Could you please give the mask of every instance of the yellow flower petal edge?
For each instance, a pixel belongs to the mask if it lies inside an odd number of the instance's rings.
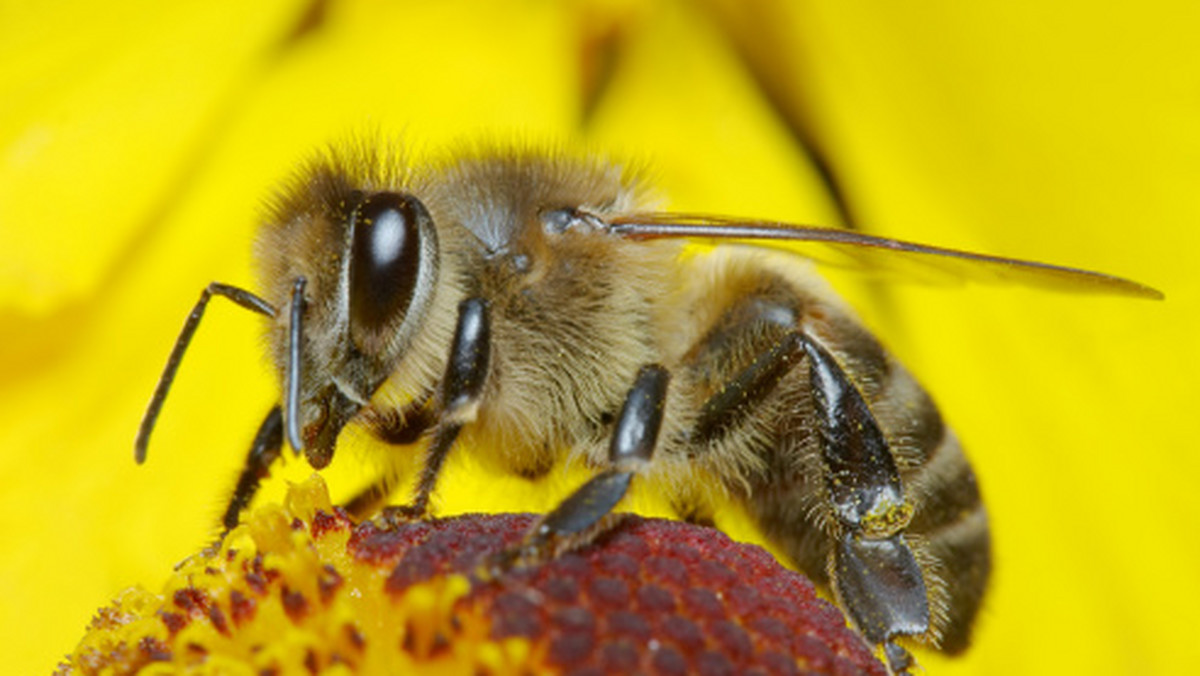
[[[833,606],[817,597],[809,581],[783,568],[763,549],[735,543],[715,530],[669,521],[626,517],[593,545],[527,567],[499,572],[489,563],[505,547],[515,545],[535,520],[531,515],[479,515],[397,524],[355,523],[332,505],[323,480],[316,474],[290,489],[284,504],[264,504],[218,545],[194,555],[179,566],[160,593],[130,588],[97,613],[87,633],[57,674],[188,673],[530,674],[655,672],[884,674],[884,669]]]

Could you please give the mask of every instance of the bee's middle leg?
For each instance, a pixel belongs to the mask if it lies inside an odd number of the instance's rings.
[[[670,374],[660,365],[647,365],[640,369],[633,385],[627,394],[616,422],[609,449],[609,468],[592,478],[541,519],[519,546],[502,553],[492,566],[499,570],[535,563],[587,544],[614,523],[612,511],[626,494],[634,476],[648,464],[654,453],[662,423]]]

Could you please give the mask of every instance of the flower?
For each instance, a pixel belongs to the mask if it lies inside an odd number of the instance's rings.
[[[180,374],[145,467],[130,462],[132,435],[171,342],[196,293],[212,279],[253,287],[249,252],[259,203],[314,147],[366,127],[404,134],[419,154],[479,135],[581,143],[646,161],[675,208],[833,224],[840,216],[796,139],[815,140],[858,225],[874,233],[1105,270],[1161,287],[1169,300],[1157,304],[986,288],[930,289],[834,277],[874,329],[933,392],[976,467],[993,521],[996,576],[972,648],[961,660],[918,655],[936,673],[1171,672],[1200,659],[1189,633],[1200,559],[1189,528],[1200,516],[1189,481],[1200,469],[1188,423],[1200,367],[1191,355],[1198,327],[1200,289],[1188,256],[1197,251],[1195,181],[1200,173],[1194,6],[1165,0],[1135,9],[1076,2],[1021,6],[998,2],[885,7],[828,2],[412,2],[276,2],[176,5],[82,2],[6,9],[0,27],[0,408],[1,475],[0,635],[24,638],[7,649],[13,673],[48,672],[77,639],[92,613],[118,590],[139,581],[151,588],[209,535],[255,425],[278,395],[260,354],[255,317],[214,304]],[[437,496],[439,512],[545,510],[585,475],[557,471],[544,483],[491,475],[469,454],[454,454]],[[340,500],[371,478],[370,440],[350,434],[325,477]],[[269,502],[308,470],[292,461],[263,497]],[[629,506],[656,516],[669,511],[643,486]],[[769,544],[744,521],[721,524],[737,537]]]
[[[214,673],[357,673],[361,674],[764,673],[885,674],[885,669],[832,605],[818,598],[810,581],[781,567],[764,549],[735,543],[713,529],[667,521],[631,518],[587,549],[534,565],[504,570],[489,565],[504,547],[515,546],[535,521],[531,515],[476,515],[394,524],[356,523],[331,504],[324,482],[315,476],[289,489],[285,505],[261,506],[219,545],[184,561],[159,595],[133,587],[99,612],[80,645],[60,667],[60,674],[133,673],[140,669]]]

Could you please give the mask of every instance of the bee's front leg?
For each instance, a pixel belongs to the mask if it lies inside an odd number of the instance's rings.
[[[384,508],[382,515],[385,522],[406,521],[423,517],[427,513],[430,497],[445,459],[464,425],[474,420],[490,371],[491,337],[489,304],[485,299],[475,297],[466,299],[459,304],[457,323],[445,371],[439,390],[438,420],[427,449],[412,503]],[[370,497],[384,499],[391,490],[391,481],[385,478],[359,496],[348,505],[348,509],[361,511],[363,501]]]
[[[408,445],[416,443],[427,431],[435,426],[438,420],[431,391],[406,405],[402,410],[368,407],[360,418],[363,423],[376,438],[389,444]],[[343,508],[357,521],[367,518],[376,512],[394,492],[396,481],[394,472],[386,471],[372,483],[344,504]]]
[[[585,545],[616,522],[611,512],[625,495],[633,478],[652,458],[662,424],[670,373],[660,365],[647,365],[639,370],[634,384],[627,394],[616,422],[609,450],[609,468],[587,482],[540,520],[520,545],[501,554],[489,567],[497,570],[532,564]]]
[[[222,538],[231,530],[238,525],[241,512],[247,507],[259,488],[261,480],[269,476],[270,466],[280,457],[283,443],[283,425],[281,407],[275,404],[271,409],[259,427],[222,520],[223,527]]]

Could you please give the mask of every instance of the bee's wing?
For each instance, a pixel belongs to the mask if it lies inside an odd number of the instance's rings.
[[[1133,281],[1097,272],[969,252],[873,236],[852,231],[767,221],[754,221],[690,214],[651,213],[625,215],[609,220],[609,231],[631,239],[687,238],[713,244],[739,240],[758,246],[781,249],[833,266],[865,267],[871,270],[894,270],[902,267],[906,275],[917,265],[916,276],[928,278],[931,272],[954,279],[1013,284],[1063,291],[1106,294],[1155,299],[1164,298],[1160,291]]]

